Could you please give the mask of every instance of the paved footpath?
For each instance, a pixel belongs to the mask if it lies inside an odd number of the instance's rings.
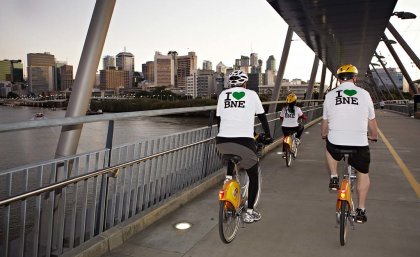
[[[356,226],[356,230],[349,231],[348,242],[344,247],[339,245],[339,233],[335,219],[335,193],[330,193],[328,189],[329,177],[324,159],[325,144],[320,138],[320,124],[307,129],[303,137],[297,158],[288,169],[278,153],[278,148],[266,155],[262,161],[263,179],[263,188],[262,199],[259,209],[262,214],[262,220],[253,224],[248,224],[240,229],[236,238],[231,244],[227,245],[221,242],[218,232],[218,207],[217,194],[219,187],[213,188],[133,237],[120,247],[115,249],[104,257],[148,256],[153,257],[242,257],[246,256],[281,257],[327,256],[350,257],[393,257],[397,256],[420,257],[420,196],[416,195],[414,188],[420,180],[420,121],[386,111],[377,111],[378,123],[383,134],[399,156],[411,176],[411,185],[382,139],[371,146],[371,188],[367,205],[368,223]],[[188,231],[179,231],[173,228],[174,223],[185,221],[194,224]]]

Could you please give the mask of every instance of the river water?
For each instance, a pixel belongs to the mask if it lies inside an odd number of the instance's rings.
[[[54,157],[59,137],[61,131],[61,127],[53,127],[49,128],[35,129],[20,131],[15,131],[0,133],[0,171],[46,160],[54,159]],[[192,129],[202,127],[207,125],[207,118],[187,117],[149,117],[145,118],[137,118],[115,121],[113,143],[114,146],[142,140]],[[46,118],[61,118],[65,116],[65,110],[58,110],[54,111],[46,108],[30,107],[16,106],[18,107],[0,106],[0,124],[7,123],[32,120],[36,113],[42,112]],[[92,123],[84,124],[78,148],[77,153],[83,153],[104,148],[106,140],[108,126],[108,122],[96,122]]]

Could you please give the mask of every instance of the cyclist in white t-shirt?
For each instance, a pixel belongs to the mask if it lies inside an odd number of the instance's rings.
[[[283,135],[286,136],[291,134],[295,132],[298,134],[296,135],[298,144],[300,144],[300,139],[304,129],[304,127],[300,122],[299,124],[299,120],[304,120],[307,118],[302,111],[300,107],[296,106],[297,97],[294,93],[290,93],[286,98],[287,106],[283,107],[280,114],[280,118],[282,122],[282,127]],[[284,148],[283,151],[284,153]]]
[[[378,131],[373,103],[369,93],[365,90],[355,85],[358,71],[356,67],[350,64],[347,64],[340,67],[337,72],[340,85],[326,95],[323,108],[323,118],[321,132],[322,138],[326,139],[326,156],[331,175],[329,187],[332,190],[337,190],[339,186],[339,180],[337,174],[337,162],[342,159],[342,155],[337,153],[335,149],[354,149],[358,151],[349,158],[349,163],[357,172],[357,190],[359,198],[358,207],[356,210],[356,222],[363,223],[367,221],[365,206],[370,183],[368,172],[369,172],[370,156],[369,141],[377,141]]]
[[[253,208],[258,189],[258,170],[259,166],[256,147],[254,139],[254,121],[256,113],[260,120],[266,136],[265,144],[269,144],[273,141],[270,135],[270,131],[266,116],[261,102],[258,95],[255,91],[246,89],[246,83],[248,80],[248,76],[240,70],[235,70],[229,76],[229,84],[232,87],[221,92],[218,99],[216,114],[219,124],[219,132],[216,138],[216,146],[221,154],[233,154],[241,157],[240,166],[246,170],[249,177],[248,209],[244,215],[244,222],[251,223],[261,219],[261,214]],[[234,165],[229,162],[228,166],[226,180],[232,179]]]

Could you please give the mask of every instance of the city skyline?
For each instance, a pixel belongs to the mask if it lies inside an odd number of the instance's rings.
[[[170,51],[176,51],[183,56],[192,50],[197,53],[199,68],[204,60],[209,60],[215,65],[222,61],[227,67],[232,67],[236,59],[243,55],[249,56],[253,52],[258,54],[259,59],[263,60],[263,70],[270,55],[275,56],[278,66],[287,28],[287,24],[283,20],[265,0],[243,0],[240,4],[218,0],[209,3],[198,2],[191,0],[181,0],[176,2],[161,0],[142,3],[131,1],[117,1],[101,57],[108,55],[116,56],[119,52],[128,51],[136,57],[135,70],[142,71],[140,65],[153,60],[154,52],[159,51],[165,54]],[[6,1],[2,6],[5,11],[0,18],[0,31],[9,39],[0,41],[0,59],[21,59],[27,68],[26,54],[49,52],[55,56],[57,61],[65,61],[74,67],[74,76],[76,74],[81,52],[95,3],[95,1],[83,1],[59,2],[48,0],[33,2],[17,1]],[[294,34],[284,78],[308,80],[312,66],[314,53]],[[420,53],[416,45],[420,45],[420,18],[412,20],[400,20],[393,16],[390,21],[419,57]],[[410,11],[420,16],[420,3],[413,0],[399,0],[394,11]],[[410,61],[399,45],[394,45],[409,73],[415,80],[420,76],[417,67],[411,65]],[[380,43],[378,49],[386,58],[389,67],[396,67],[395,63],[384,45]],[[9,25],[9,20],[13,20],[13,26]],[[97,69],[100,70],[102,63],[100,62]],[[182,14],[188,10],[188,16]]]

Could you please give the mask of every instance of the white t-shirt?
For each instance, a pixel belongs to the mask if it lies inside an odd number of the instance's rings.
[[[255,114],[262,114],[264,111],[262,104],[256,92],[242,87],[235,87],[222,91],[219,96],[217,105],[216,116],[219,116],[221,120],[218,136],[231,138],[238,137],[246,137],[253,138],[254,134],[254,124]]]
[[[299,107],[295,106],[294,107],[294,113],[290,112],[288,107],[286,106],[285,108],[284,106],[279,116],[283,118],[282,126],[285,127],[295,127],[299,126],[298,121],[299,117],[303,115],[303,113],[301,109]]]
[[[323,119],[328,121],[328,126],[329,130],[328,135],[328,140],[333,144],[339,145],[360,146],[368,146],[368,141],[367,135],[368,127],[368,120],[374,119],[375,115],[373,103],[369,93],[365,90],[356,86],[350,82],[345,82],[326,95],[323,108]]]

